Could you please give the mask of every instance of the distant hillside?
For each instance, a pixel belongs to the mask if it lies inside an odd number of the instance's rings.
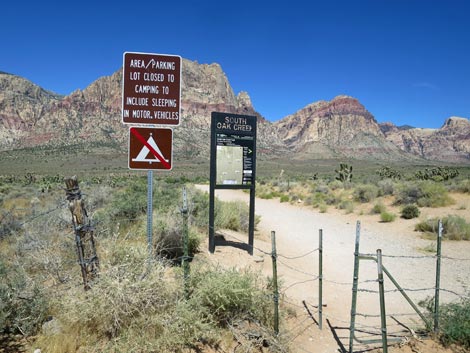
[[[258,145],[260,153],[267,157],[283,157],[302,159],[335,158],[353,158],[371,160],[413,161],[419,159],[470,164],[470,124],[467,118],[448,118],[440,130],[420,129],[407,126],[397,127],[390,123],[378,124],[374,117],[357,99],[346,96],[339,96],[330,101],[321,101],[313,103],[275,123],[268,122],[256,111],[247,92],[235,94],[222,68],[217,64],[201,64],[183,59],[182,102],[182,124],[175,129],[174,140],[176,155],[182,158],[209,157],[209,143],[210,113],[216,111],[255,115],[259,118],[259,132]],[[68,145],[76,143],[101,142],[113,143],[123,150],[127,150],[128,127],[121,123],[121,95],[122,73],[120,69],[112,75],[99,78],[84,90],[77,90],[65,97],[49,92],[25,79],[11,74],[0,73],[0,150],[43,145]]]

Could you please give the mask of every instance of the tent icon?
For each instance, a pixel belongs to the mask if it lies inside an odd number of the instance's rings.
[[[152,164],[153,162],[158,163],[160,163],[160,160],[154,156],[154,155],[146,145],[145,144],[139,153],[136,158],[132,158],[133,163],[134,162],[146,162]],[[152,133],[150,133],[150,135],[147,141],[147,144],[150,145],[157,154],[162,157],[162,158],[165,162],[169,163],[169,160],[164,158],[164,157],[158,146],[155,141],[152,135]],[[151,157],[152,158],[148,158],[150,153]]]

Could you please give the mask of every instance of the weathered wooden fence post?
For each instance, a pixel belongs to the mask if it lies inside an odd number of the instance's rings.
[[[99,260],[96,251],[94,236],[94,228],[91,224],[86,211],[79,187],[77,177],[73,175],[73,177],[65,179],[66,189],[66,197],[69,202],[69,206],[72,216],[72,222],[74,230],[77,249],[78,258],[80,266],[85,290],[90,289],[90,281],[97,275],[99,268]]]

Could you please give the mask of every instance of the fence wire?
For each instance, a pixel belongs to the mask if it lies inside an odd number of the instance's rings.
[[[353,286],[352,282],[335,281],[306,271],[301,270],[287,262],[305,258],[312,255],[321,250],[320,248],[315,248],[299,255],[276,253],[277,261],[280,265],[289,270],[307,277],[307,279],[291,283],[281,290],[282,297],[281,302],[285,305],[289,305],[299,309],[309,311],[305,318],[301,319],[294,327],[284,330],[280,333],[279,338],[283,339],[290,343],[294,341],[307,330],[311,327],[315,325],[315,319],[312,315],[319,313],[318,305],[303,301],[303,305],[295,302],[286,296],[286,292],[290,289],[303,284],[313,283],[321,279],[326,282],[332,285],[347,286]],[[66,202],[62,202],[55,207],[47,210],[38,214],[34,214],[19,225],[23,226],[36,220],[43,217],[50,216],[50,214],[66,207]],[[394,259],[415,259],[424,260],[428,259],[435,260],[438,255],[392,255],[382,254],[382,257]],[[355,323],[356,327],[364,333],[376,336],[380,334],[380,328],[376,325],[367,325],[363,323]],[[215,267],[214,264],[198,256],[182,256],[175,259],[175,261],[180,261],[186,259],[191,261],[196,260],[206,265]],[[323,319],[345,324],[349,325],[350,322],[323,311]],[[113,219],[113,223],[141,221],[144,220],[144,216],[132,218],[121,217]],[[440,291],[449,293],[454,295],[461,299],[469,299],[470,295],[458,293],[456,291],[444,288],[439,288]],[[416,317],[417,313],[387,313],[387,317],[393,318],[398,317]],[[403,291],[410,292],[420,292],[436,290],[436,286],[427,288],[402,288]],[[461,258],[441,255],[441,260],[468,262],[470,258]],[[82,284],[76,283],[70,283],[74,279],[68,278],[65,283],[69,283],[68,285],[64,286],[64,290],[69,290],[73,288],[80,288]],[[380,318],[379,314],[373,314],[356,312],[355,316],[365,318]],[[256,250],[261,254],[268,256],[273,256],[273,253],[256,246],[251,246],[252,250]],[[374,294],[378,294],[380,291],[358,287],[357,291]],[[361,284],[377,283],[377,279],[360,280],[356,283]],[[224,236],[242,243],[246,242],[231,234],[222,234]],[[158,249],[162,251],[182,250],[181,246]],[[61,261],[62,265],[76,264],[77,260]],[[359,256],[376,258],[376,254],[366,254],[359,254]],[[399,288],[398,289],[385,290],[385,293],[393,293],[400,292]],[[389,337],[403,337],[398,333],[390,332]],[[73,239],[73,232],[63,233],[68,238]],[[402,323],[387,325],[392,327],[405,325]],[[110,229],[97,232],[97,235],[106,233]],[[366,332],[366,330],[376,329],[377,332]],[[302,351],[309,352],[302,347],[296,347]],[[126,264],[122,264],[122,269],[126,270]],[[96,222],[96,226],[104,222]],[[56,286],[59,284],[51,284],[51,286]],[[310,310],[310,308],[316,308],[316,310]],[[343,328],[349,330],[349,327]],[[175,211],[175,215],[179,212]],[[247,243],[246,246],[250,247]]]

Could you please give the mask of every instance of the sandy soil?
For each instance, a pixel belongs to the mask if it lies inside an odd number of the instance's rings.
[[[407,289],[407,293],[414,303],[434,295],[436,264],[435,253],[428,251],[435,247],[435,241],[424,239],[414,230],[414,225],[422,218],[458,214],[470,220],[470,198],[453,194],[456,204],[448,208],[432,209],[423,209],[419,220],[408,220],[398,219],[391,223],[380,223],[378,215],[368,215],[371,205],[366,205],[349,215],[331,207],[326,214],[300,204],[293,205],[273,200],[256,199],[256,214],[262,217],[256,233],[254,256],[233,246],[217,246],[214,254],[204,254],[210,260],[229,267],[248,267],[272,276],[271,247],[271,231],[275,231],[278,256],[278,269],[282,284],[283,310],[287,317],[280,333],[283,339],[290,342],[293,352],[329,353],[349,351],[349,336],[355,239],[358,226],[360,230],[360,254],[376,254],[376,249],[381,249],[384,256],[383,264],[402,287]],[[387,324],[387,333],[401,341],[403,345],[390,347],[388,352],[402,352],[443,353],[452,351],[443,349],[430,340],[413,340],[413,333],[424,324],[387,277],[385,281]],[[360,340],[380,339],[380,317],[376,262],[364,260],[360,261],[359,284],[356,323],[356,335]],[[455,242],[447,241],[443,243],[443,257],[441,275],[441,287],[447,291],[440,291],[441,302],[455,301],[459,299],[454,293],[463,294],[468,293],[470,281],[470,241]],[[323,233],[323,329],[319,330],[318,319],[318,249],[320,228]],[[238,190],[217,190],[216,195],[221,200],[242,200],[248,203],[248,194]],[[227,240],[247,243],[247,235],[225,231],[220,231]],[[380,343],[364,344],[354,341],[354,352],[365,352],[381,346]],[[202,190],[208,191],[208,186],[197,186]],[[393,207],[388,204],[387,209],[393,211]]]

